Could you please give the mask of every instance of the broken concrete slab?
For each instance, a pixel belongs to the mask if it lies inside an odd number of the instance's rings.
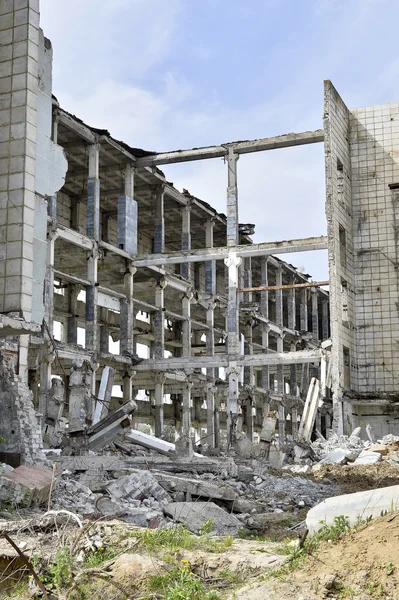
[[[318,464],[330,464],[343,465],[347,463],[349,459],[353,457],[351,451],[342,448],[338,448],[333,450],[326,455]]]
[[[378,453],[382,456],[384,456],[388,454],[388,447],[382,444],[374,444],[368,448],[369,451]]]
[[[264,513],[266,508],[264,503],[253,500],[244,498],[237,496],[233,502],[231,508],[234,513],[246,513],[257,514]]]
[[[363,450],[358,456],[354,462],[353,464],[356,465],[364,465],[374,464],[382,460],[381,454],[377,452],[373,452],[369,450]]]
[[[242,528],[242,524],[237,517],[228,513],[212,502],[196,502],[192,503],[182,502],[169,503],[163,507],[164,513],[175,521],[184,524],[192,533],[198,533],[205,522],[210,519],[214,520],[212,528],[216,535],[237,535],[238,531]]]
[[[282,512],[280,513],[268,513],[256,514],[252,515],[247,519],[246,524],[249,529],[254,530],[261,532],[266,531],[271,528],[276,524],[280,524],[285,521],[289,524],[293,516],[289,513]]]
[[[125,438],[133,443],[138,444],[142,446],[151,450],[154,450],[162,454],[169,455],[176,455],[176,445],[174,444],[134,429],[132,429],[127,433],[125,434]],[[194,456],[197,458],[205,459],[201,454],[195,453],[191,454],[190,452],[190,456]]]
[[[28,466],[21,466],[9,472],[3,474],[0,478],[0,502],[24,507],[28,507],[33,505],[38,506],[47,502],[48,500],[53,478],[53,471],[42,467]]]
[[[135,470],[131,473],[120,478],[107,485],[107,489],[112,498],[116,500],[131,499],[141,499],[153,497],[158,501],[163,501],[171,502],[172,498],[158,482],[156,478],[148,471]]]
[[[162,487],[170,493],[175,492],[184,492],[196,497],[234,501],[236,498],[236,494],[232,487],[224,483],[205,481],[201,479],[190,479],[174,476],[160,472],[153,472],[154,475]]]
[[[321,528],[323,524],[330,525],[334,522],[335,517],[342,516],[347,517],[350,525],[354,525],[358,518],[365,519],[372,517],[378,517],[385,511],[399,510],[399,485],[370,490],[328,498],[319,504],[309,510],[306,520],[306,524],[310,534],[313,534]]]

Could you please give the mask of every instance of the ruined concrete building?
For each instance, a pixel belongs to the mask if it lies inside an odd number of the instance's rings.
[[[330,82],[325,83],[324,129],[211,147],[154,154],[113,139],[107,130],[94,129],[61,108],[51,92],[52,46],[39,29],[39,0],[2,0],[0,7],[0,226],[0,325],[2,366],[0,388],[2,452],[28,455],[25,436],[31,435],[31,450],[41,443],[40,429],[50,447],[61,443],[66,434],[79,443],[95,432],[99,421],[130,427],[129,415],[135,407],[133,424],[148,423],[159,438],[168,432],[186,442],[191,438],[211,446],[230,445],[247,435],[251,443],[257,436],[267,441],[267,418],[276,413],[280,442],[288,435],[296,436],[309,417],[322,434],[332,427],[346,433],[366,418],[381,433],[399,433],[395,411],[399,371],[398,255],[399,149],[399,103],[349,111]],[[277,242],[252,243],[253,226],[239,224],[237,162],[240,154],[325,142],[328,236]],[[160,169],[161,165],[219,157],[226,159],[227,215],[218,213],[204,201],[172,187]],[[329,248],[329,282],[315,282],[273,254],[323,250]],[[329,284],[329,294],[319,286]]]

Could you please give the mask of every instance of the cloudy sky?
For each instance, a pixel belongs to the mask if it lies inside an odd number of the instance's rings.
[[[331,79],[350,108],[399,100],[399,51],[397,43],[397,24],[399,20],[399,1],[392,0],[41,0],[41,24],[54,49],[53,90],[64,108],[94,126],[107,128],[113,136],[135,146],[158,151],[186,148],[322,128],[323,79]],[[324,168],[322,144],[242,156],[238,162],[240,221],[256,223],[255,241],[269,241],[323,234],[326,230],[324,211]],[[215,160],[164,167],[166,175],[180,191],[183,187],[224,213],[227,172],[222,160]],[[325,251],[284,257],[319,279],[326,279],[327,271]]]

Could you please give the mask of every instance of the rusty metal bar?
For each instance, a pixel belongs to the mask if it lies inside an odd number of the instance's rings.
[[[245,288],[239,288],[238,291],[240,292],[275,291],[285,290],[299,288],[305,288],[318,287],[322,286],[329,285],[329,281],[321,281],[317,282],[310,282],[298,284],[285,285],[269,286],[265,286]]]

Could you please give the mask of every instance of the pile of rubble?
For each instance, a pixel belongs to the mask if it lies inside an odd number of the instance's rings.
[[[283,469],[296,474],[307,474],[317,471],[321,465],[372,465],[384,460],[390,464],[399,466],[399,437],[389,434],[376,441],[371,428],[368,426],[365,428],[359,427],[354,430],[350,436],[333,433],[326,439],[319,438],[312,443],[295,443],[291,449],[291,455],[287,452],[287,462],[295,464],[286,464]]]

